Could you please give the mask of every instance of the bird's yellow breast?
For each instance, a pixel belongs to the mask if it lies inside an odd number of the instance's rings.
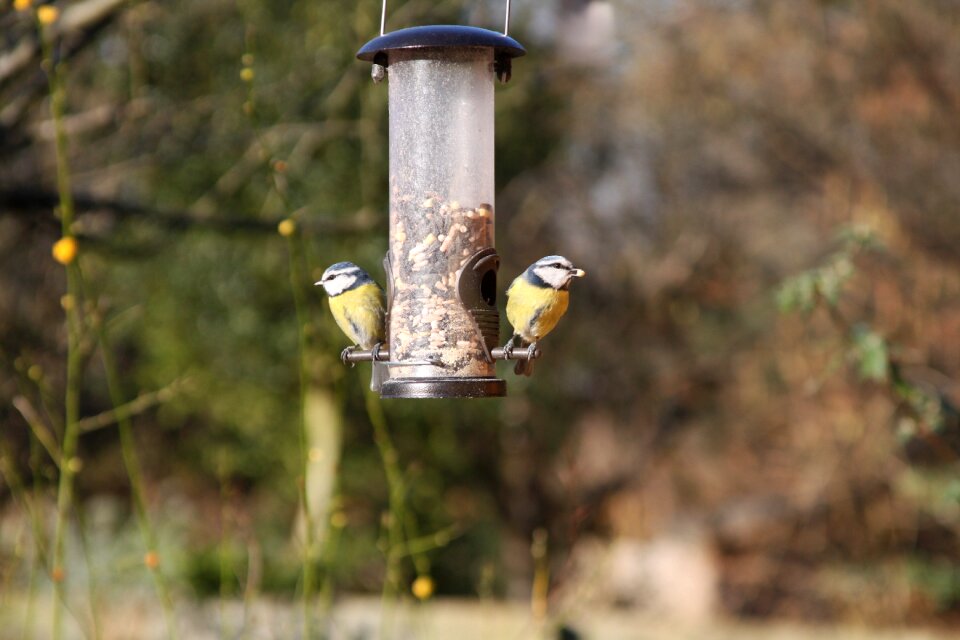
[[[567,310],[569,302],[569,291],[533,285],[521,276],[515,280],[507,292],[508,299],[506,310],[508,320],[514,328],[515,333],[520,335],[526,341],[533,342],[542,338],[552,330]]]
[[[385,337],[384,314],[384,295],[382,289],[374,283],[368,283],[329,298],[330,309],[336,322],[343,332],[355,343],[366,349],[370,349],[378,342],[384,341]]]

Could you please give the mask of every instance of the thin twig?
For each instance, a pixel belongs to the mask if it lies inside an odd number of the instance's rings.
[[[307,495],[307,480],[309,465],[309,445],[305,415],[306,391],[308,375],[306,367],[306,335],[305,328],[306,318],[301,287],[303,278],[300,268],[300,253],[295,233],[287,237],[288,243],[290,284],[293,295],[297,320],[299,389],[298,396],[298,426],[302,473],[300,493],[301,504],[305,525],[305,534],[302,575],[304,639],[309,640],[313,637],[313,624],[312,605],[315,577],[314,565],[315,561],[315,540],[316,536],[314,516],[311,512]]]
[[[30,402],[25,396],[16,396],[12,401],[12,405],[21,415],[30,428],[38,442],[42,445],[59,468],[61,459],[61,452],[54,436],[44,423],[39,414]]]
[[[63,561],[67,516],[73,501],[73,479],[78,468],[72,463],[77,449],[79,432],[77,428],[83,360],[81,352],[82,330],[80,323],[76,258],[66,261],[67,293],[76,303],[66,306],[66,320],[68,333],[66,385],[64,407],[64,433],[57,496],[57,510],[51,571],[57,603],[53,607],[52,635],[55,640],[62,638],[62,604],[65,598],[64,584],[66,577]],[[43,64],[48,80],[51,116],[55,125],[55,151],[59,209],[63,238],[71,236],[74,216],[74,208],[67,152],[67,138],[64,126],[64,116],[66,99],[62,64],[56,64],[53,55],[55,33],[51,25],[41,26],[41,42],[43,54]]]
[[[75,193],[71,196],[78,215],[75,226],[81,228],[86,227],[84,212],[108,213],[118,220],[133,220],[162,227],[171,231],[187,231],[195,229],[206,229],[221,233],[274,234],[282,217],[252,218],[229,212],[222,212],[215,215],[205,215],[193,210],[159,210],[136,202],[98,197],[81,193]],[[319,212],[305,206],[297,214],[302,213],[300,225],[304,231],[329,235],[347,235],[368,233],[382,224],[382,218],[363,208],[345,216]],[[47,189],[27,187],[0,190],[0,215],[8,215],[21,217],[35,224],[45,224],[44,220],[35,218],[34,212],[58,206],[59,196]],[[283,217],[294,215],[283,212]]]
[[[104,322],[97,320],[90,322],[100,346],[100,353],[109,394],[114,407],[111,413],[117,425],[125,468],[131,485],[131,495],[142,541],[146,549],[144,562],[149,571],[162,607],[167,628],[167,637],[173,639],[177,637],[172,598],[157,553],[158,539],[147,510],[140,463],[136,450],[131,417],[134,413],[128,407],[141,399],[128,403],[124,402],[118,371],[113,360],[111,345]],[[95,300],[95,296],[86,286],[81,270],[77,267],[77,281],[81,290],[88,299]],[[177,385],[179,381],[164,388],[169,389]],[[161,394],[164,389],[153,394]]]
[[[368,416],[374,429],[374,438],[382,459],[388,486],[389,515],[387,524],[386,573],[381,596],[381,638],[385,637],[385,632],[389,624],[388,608],[392,599],[399,592],[401,580],[401,561],[404,555],[403,531],[406,485],[398,463],[398,455],[393,445],[380,399],[373,391],[365,390],[365,402]]]
[[[133,400],[98,414],[81,419],[76,426],[83,433],[95,431],[113,425],[130,418],[171,399],[184,389],[187,383],[185,378],[179,378],[167,386],[155,391],[141,394]]]

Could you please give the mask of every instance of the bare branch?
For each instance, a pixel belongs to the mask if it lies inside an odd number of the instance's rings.
[[[39,414],[30,402],[25,396],[17,396],[12,401],[13,405],[25,420],[37,439],[46,450],[59,468],[61,457],[61,453],[55,438],[49,429],[44,423]]]
[[[85,418],[78,422],[77,426],[81,433],[86,433],[108,427],[122,420],[139,414],[174,397],[188,386],[188,381],[181,377],[165,387],[153,392],[143,393],[132,401],[96,415]]]

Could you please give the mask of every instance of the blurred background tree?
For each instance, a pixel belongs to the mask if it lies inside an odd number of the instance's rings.
[[[392,402],[384,405],[418,531],[452,533],[416,565],[404,562],[404,581],[428,564],[440,594],[529,594],[534,531],[546,532],[552,579],[549,604],[560,610],[586,603],[580,585],[599,584],[597,599],[643,607],[660,591],[663,608],[688,615],[669,593],[690,585],[606,573],[600,558],[642,571],[662,540],[682,540],[683,561],[705,566],[704,611],[895,623],[949,619],[960,610],[960,423],[960,252],[960,8],[954,0],[665,1],[645,3],[583,0],[515,5],[515,35],[529,50],[497,97],[498,246],[506,282],[542,254],[561,252],[588,272],[532,381],[510,379],[510,398],[483,402]],[[298,326],[292,282],[304,302],[306,403],[314,463],[337,472],[333,504],[316,503],[322,526],[327,508],[349,535],[329,536],[319,563],[335,591],[381,591],[386,564],[377,547],[389,494],[358,370],[344,370],[336,359],[343,342],[312,282],[327,264],[350,258],[377,275],[386,244],[386,92],[353,55],[377,30],[378,2],[136,2],[80,0],[59,5],[54,56],[63,71],[80,259],[111,337],[126,396],[169,390],[134,419],[150,509],[160,520],[176,590],[203,596],[219,590],[293,594],[300,573],[294,538],[300,477]],[[0,421],[7,462],[44,497],[56,489],[56,469],[33,440],[20,407],[30,407],[58,433],[65,381],[64,274],[49,253],[60,234],[49,101],[34,6],[0,8]],[[79,505],[127,494],[128,485],[114,428],[82,434]],[[410,1],[390,6],[388,29],[427,23],[498,24],[501,4]],[[97,416],[112,407],[102,366],[91,358],[82,389],[82,415]],[[288,240],[277,231],[283,219],[295,225]],[[111,521],[121,531],[129,514],[122,510]]]

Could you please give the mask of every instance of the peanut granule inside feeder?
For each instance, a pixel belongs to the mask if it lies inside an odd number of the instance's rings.
[[[493,246],[494,222],[492,205],[484,203],[471,207],[430,192],[423,198],[402,194],[395,187],[392,200],[391,215],[393,232],[391,238],[393,300],[391,311],[391,359],[396,361],[439,362],[449,375],[490,375],[493,367],[473,319],[457,297],[457,282],[460,271],[475,252]]]

